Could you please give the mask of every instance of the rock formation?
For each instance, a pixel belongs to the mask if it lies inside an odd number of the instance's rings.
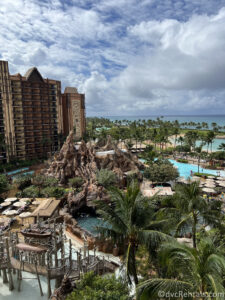
[[[98,185],[96,181],[96,171],[102,168],[112,170],[117,175],[118,179],[122,182],[126,173],[131,171],[136,173],[139,178],[143,177],[139,170],[143,168],[142,162],[141,164],[136,156],[128,152],[121,151],[117,146],[113,144],[111,139],[109,136],[105,145],[100,147],[98,144],[94,146],[87,144],[83,141],[81,143],[78,149],[76,149],[73,137],[73,133],[71,132],[60,151],[54,158],[45,174],[56,177],[62,185],[63,184],[67,183],[68,179],[79,176],[84,179],[84,183],[82,187],[82,191],[78,193],[75,191],[69,193],[67,201],[72,214],[76,213],[81,208],[85,206],[93,206],[93,200],[100,199],[107,200],[108,198],[107,194],[103,187]],[[109,151],[109,153],[104,154],[104,151]],[[97,155],[100,151],[101,155]]]
[[[72,132],[68,135],[67,139],[58,154],[56,154],[48,170],[47,171],[47,175],[56,177],[62,184],[66,183],[69,178],[77,177],[77,176],[81,177],[90,184],[94,183],[96,180],[96,171],[102,168],[111,170],[117,174],[118,178],[122,178],[126,172],[132,171],[137,173],[140,178],[141,176],[140,169],[144,168],[143,167],[142,163],[138,160],[136,156],[128,152],[124,152],[120,150],[117,146],[113,144],[109,136],[105,145],[100,148],[97,145],[96,147],[89,145],[82,141],[78,149],[76,149],[74,143],[73,134]],[[113,154],[108,154],[100,156],[96,155],[96,152],[100,152],[108,151],[113,150]]]

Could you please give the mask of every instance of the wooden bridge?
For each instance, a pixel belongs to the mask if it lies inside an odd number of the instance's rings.
[[[71,240],[69,240],[67,254],[65,250],[65,238],[61,227],[59,230],[55,230],[50,239],[42,240],[40,239],[33,244],[33,240],[25,239],[26,243],[18,238],[18,233],[14,234],[11,233],[8,237],[0,237],[0,276],[2,270],[3,276],[3,283],[9,283],[9,289],[13,290],[14,286],[12,273],[17,273],[18,288],[19,292],[21,290],[22,276],[22,272],[26,272],[36,274],[40,290],[40,294],[43,295],[40,276],[45,276],[47,279],[48,289],[47,293],[49,298],[52,294],[51,289],[51,280],[56,279],[56,288],[59,287],[65,274],[67,274],[69,278],[79,279],[82,274],[92,271],[97,274],[103,274],[107,272],[114,272],[116,265],[108,261],[103,257],[96,256],[95,250],[91,256],[86,244],[83,250],[76,251],[72,246]],[[30,240],[32,243],[28,243]]]

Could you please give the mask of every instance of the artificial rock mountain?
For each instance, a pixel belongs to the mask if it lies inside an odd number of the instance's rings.
[[[96,179],[96,171],[102,169],[107,169],[113,171],[121,182],[124,178],[126,172],[135,172],[139,178],[142,176],[139,170],[143,168],[143,165],[139,161],[136,156],[128,152],[123,152],[114,144],[112,142],[110,136],[102,146],[98,143],[94,145],[82,141],[78,148],[75,147],[73,134],[71,131],[66,140],[59,153],[54,156],[54,158],[46,172],[48,176],[53,176],[58,179],[61,184],[66,184],[69,178],[79,177],[83,178],[84,182],[82,191],[79,193],[71,192],[68,196],[68,203],[71,208],[73,207],[73,212],[78,211],[83,205],[92,206],[92,201],[99,198],[103,199],[107,197],[103,187],[98,185]],[[98,154],[105,151],[112,151],[108,154],[104,154],[100,156]]]

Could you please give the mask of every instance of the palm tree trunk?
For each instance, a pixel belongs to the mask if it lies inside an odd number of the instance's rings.
[[[192,234],[193,246],[196,250],[197,247],[196,236],[196,226],[197,222],[196,217],[193,213],[194,222],[193,223],[192,230]]]

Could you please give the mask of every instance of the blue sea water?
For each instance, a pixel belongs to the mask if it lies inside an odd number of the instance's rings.
[[[142,120],[146,120],[146,121],[150,119],[155,121],[158,117],[162,117],[163,122],[164,121],[171,121],[171,122],[176,120],[180,123],[191,122],[200,123],[204,122],[208,123],[209,128],[212,129],[212,123],[216,123],[219,126],[224,127],[225,125],[225,115],[205,115],[195,116],[191,115],[193,116],[115,116],[105,117],[113,121],[118,120],[123,120],[136,121],[140,119]],[[212,151],[218,151],[218,148],[221,143],[225,143],[225,139],[214,139],[212,147]],[[207,151],[207,145],[203,146],[203,150]],[[200,141],[195,144],[199,146],[201,142]],[[225,129],[220,130],[225,132]],[[210,145],[209,150],[211,150],[211,146]]]
[[[138,119],[144,120],[148,120],[150,119],[155,120],[159,117],[162,117],[162,120],[167,121],[173,121],[178,120],[180,124],[181,123],[190,122],[200,123],[204,122],[208,123],[210,129],[211,128],[212,128],[211,124],[213,123],[217,123],[217,125],[221,126],[225,126],[225,115],[198,115],[200,116],[194,115],[189,116],[191,115],[183,116],[179,115],[171,116],[173,115],[162,116],[158,115],[158,116],[153,115],[155,116],[109,116],[105,117],[113,121],[118,120],[123,120],[125,119],[131,121],[140,120]]]

